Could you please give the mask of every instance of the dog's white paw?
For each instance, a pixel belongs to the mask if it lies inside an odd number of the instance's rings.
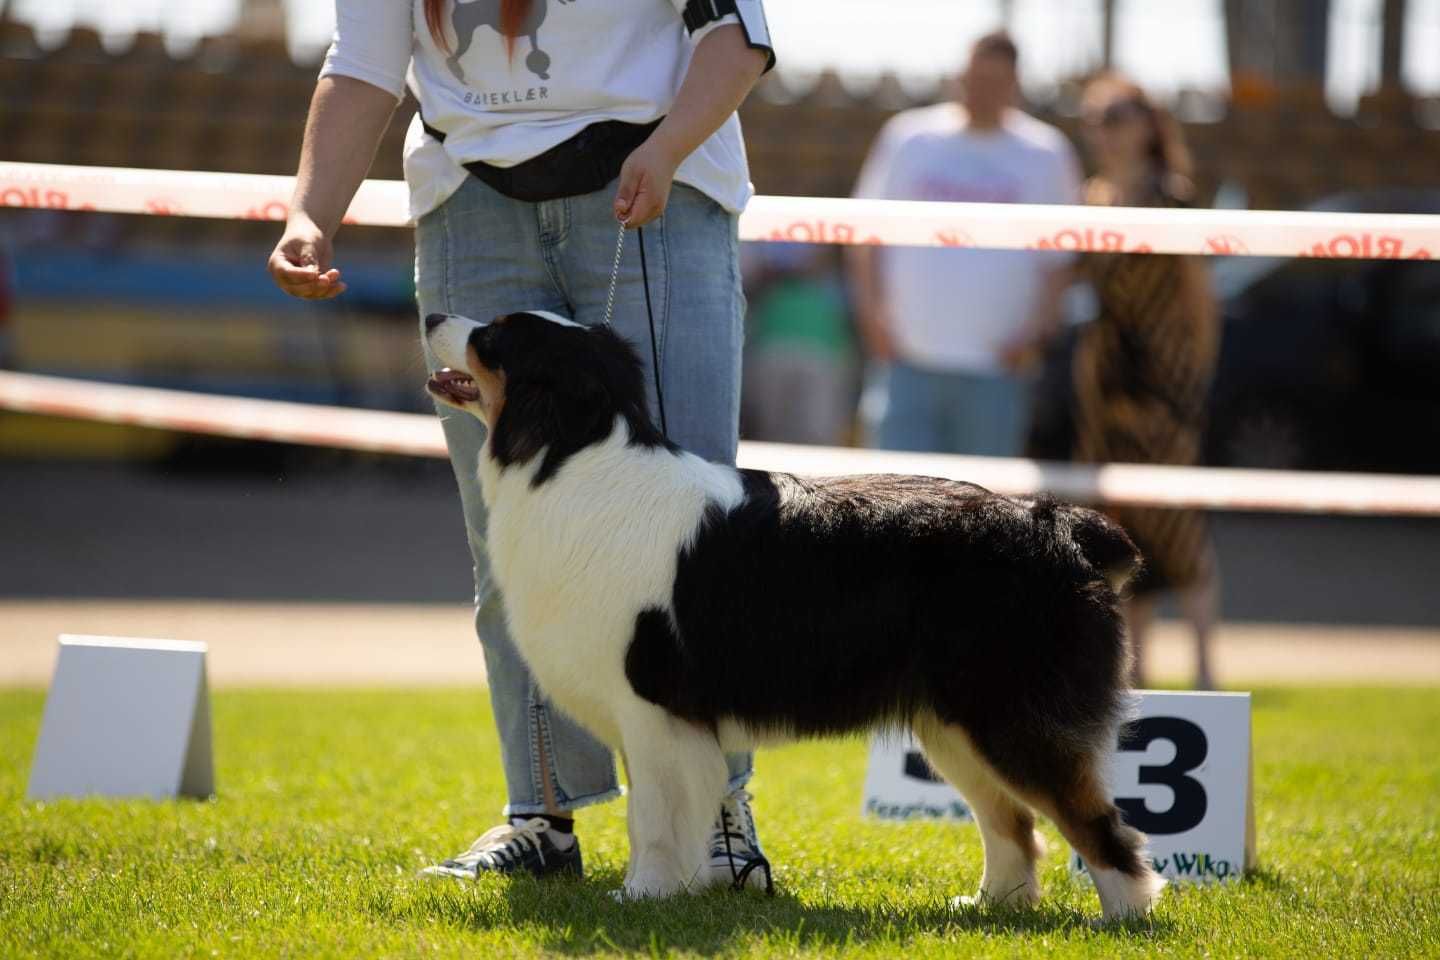
[[[676,882],[665,882],[654,880],[639,879],[624,884],[622,888],[615,892],[625,900],[639,900],[664,898],[684,892],[688,889],[684,883]]]
[[[973,895],[956,896],[950,900],[950,909],[955,910],[967,910],[986,909],[1003,906],[1009,908],[1020,908],[1033,907],[1039,902],[1040,896],[1038,888],[1032,883],[1018,883],[1010,890],[1004,894],[982,890]]]
[[[1140,919],[1144,919],[1159,900],[1166,885],[1166,881],[1150,869],[1139,877],[1129,877],[1112,870],[1091,870],[1102,905],[1102,923]]]

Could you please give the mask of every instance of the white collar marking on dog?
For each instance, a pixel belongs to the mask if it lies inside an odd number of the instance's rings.
[[[533,310],[520,311],[521,312],[542,318],[563,326],[583,328],[585,326],[571,319],[549,311]]]

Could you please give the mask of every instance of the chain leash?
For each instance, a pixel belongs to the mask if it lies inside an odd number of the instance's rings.
[[[616,291],[623,247],[625,238],[626,228],[622,222],[618,229],[611,275],[610,279],[604,316],[603,325],[607,327],[611,326],[614,300]]]

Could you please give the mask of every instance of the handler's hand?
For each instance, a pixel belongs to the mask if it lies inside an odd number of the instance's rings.
[[[331,268],[333,251],[331,242],[315,224],[307,218],[294,217],[287,225],[286,231],[269,258],[267,268],[277,285],[286,293],[302,299],[330,299],[344,292],[347,287],[341,280],[339,270]]]
[[[666,148],[652,136],[626,158],[619,176],[619,186],[614,205],[615,216],[629,228],[639,227],[647,224],[661,216],[665,209],[679,161],[671,157]]]

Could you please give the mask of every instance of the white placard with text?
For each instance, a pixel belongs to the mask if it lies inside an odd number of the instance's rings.
[[[973,819],[968,805],[950,785],[937,776],[926,761],[919,745],[908,730],[902,733],[876,734],[871,743],[861,815],[889,821],[936,820],[968,821]]]
[[[1237,877],[1254,862],[1250,694],[1137,691],[1134,719],[1124,726],[1107,771],[1115,800],[1128,822],[1150,835],[1150,852],[1157,870],[1169,880],[1208,881]],[[954,789],[934,777],[912,737],[878,736],[872,741],[862,809],[863,814],[888,821],[969,819],[969,810]],[[1071,868],[1083,871],[1081,860],[1071,853]]]

